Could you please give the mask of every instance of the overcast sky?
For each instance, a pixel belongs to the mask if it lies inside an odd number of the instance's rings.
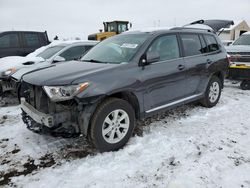
[[[163,27],[183,25],[199,19],[231,19],[235,21],[242,20],[246,20],[250,26],[250,0],[235,0],[233,1],[223,0],[139,0],[67,0],[0,0],[0,31],[11,30],[27,30],[48,31],[49,38],[53,38],[56,34],[61,38],[66,38],[79,37],[82,39],[87,39],[88,34],[94,33],[103,28],[102,21],[121,20],[126,20],[133,23],[133,28],[154,27],[160,26]]]

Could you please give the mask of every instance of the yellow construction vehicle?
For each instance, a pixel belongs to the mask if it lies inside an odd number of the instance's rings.
[[[129,21],[114,21],[110,22],[103,22],[104,26],[104,31],[103,33],[101,29],[99,33],[92,34],[88,36],[88,40],[96,40],[101,41],[107,38],[121,33],[128,30]],[[131,23],[130,26],[131,28]]]

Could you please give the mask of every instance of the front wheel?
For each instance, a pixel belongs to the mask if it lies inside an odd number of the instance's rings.
[[[126,101],[121,99],[113,98],[109,98],[99,105],[92,118],[91,121],[89,133],[91,143],[93,144],[95,148],[102,152],[107,151],[112,151],[117,150],[124,146],[127,142],[131,136],[134,129],[135,123],[135,113],[133,107]]]
[[[240,85],[241,89],[244,90],[250,90],[250,81],[248,80],[243,80]]]
[[[201,104],[206,107],[210,108],[216,105],[218,102],[220,98],[221,94],[222,87],[222,83],[220,79],[216,76],[212,76],[212,77],[209,82],[206,90],[204,98],[201,100]]]

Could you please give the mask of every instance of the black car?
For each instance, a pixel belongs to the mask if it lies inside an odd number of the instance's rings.
[[[47,37],[47,32],[43,32],[25,31],[7,31],[3,32],[0,32],[0,58],[8,56],[25,56],[30,53],[34,51],[42,46],[49,44],[48,35]]]
[[[107,151],[116,150],[125,145],[131,136],[134,129],[136,120],[140,120],[171,108],[195,101],[200,101],[204,107],[213,107],[218,103],[223,85],[225,73],[228,67],[227,55],[222,43],[214,32],[210,30],[196,29],[182,27],[168,30],[162,30],[147,32],[139,31],[127,32],[105,40],[94,47],[80,61],[73,61],[31,73],[24,76],[20,95],[23,120],[29,129],[39,133],[49,132],[55,134],[82,134],[87,135],[94,147],[101,151]]]

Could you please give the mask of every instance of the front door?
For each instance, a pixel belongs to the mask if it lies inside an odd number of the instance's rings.
[[[185,82],[186,74],[186,70],[184,60],[181,56],[180,53],[179,43],[175,34],[171,34],[158,37],[151,45],[147,51],[158,52],[160,56],[160,60],[145,67],[143,71],[143,81],[147,90],[144,96],[144,108],[147,113],[150,113],[161,109],[165,107],[172,102],[185,97],[186,95],[186,80]]]

